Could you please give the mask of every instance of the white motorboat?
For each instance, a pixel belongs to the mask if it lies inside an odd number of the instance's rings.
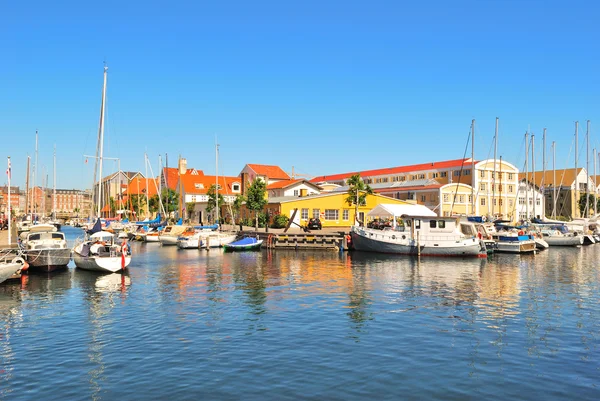
[[[20,272],[27,269],[27,264],[24,258],[19,255],[19,252],[12,249],[4,249],[0,251],[0,283],[12,278],[16,278],[20,277]]]
[[[439,217],[422,205],[403,205],[379,204],[367,216],[391,218],[391,226],[383,230],[354,226],[351,230],[352,245],[355,250],[422,256],[486,257],[487,253],[484,245],[477,236],[477,231],[472,223],[460,223],[457,218],[447,217]]]
[[[158,239],[162,245],[177,245],[178,236],[187,230],[190,226],[178,225],[167,225],[158,235]]]
[[[32,269],[50,272],[67,266],[71,259],[71,249],[67,247],[67,242],[64,233],[57,231],[57,228],[51,224],[39,224],[31,227],[29,231],[21,233],[20,238],[20,245],[23,255]]]
[[[233,233],[218,232],[214,232],[203,238],[200,244],[200,248],[214,248],[221,247],[227,244],[229,244],[235,241],[237,237],[237,234]]]

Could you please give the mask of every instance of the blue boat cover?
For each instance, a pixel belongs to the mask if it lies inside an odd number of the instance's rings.
[[[242,239],[231,243],[229,245],[235,246],[238,245],[250,245],[255,244],[257,243],[257,239],[252,237],[246,237]]]

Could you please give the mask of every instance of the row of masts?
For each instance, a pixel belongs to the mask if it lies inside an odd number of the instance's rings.
[[[532,175],[535,171],[535,136],[532,132],[530,141],[529,138],[529,128],[525,134],[526,158],[525,157],[526,197],[526,215],[529,216],[529,183],[533,182],[529,175],[529,145],[531,144]],[[589,161],[589,144],[590,128],[591,122],[587,119],[586,146],[586,169],[587,173],[586,194],[586,204],[585,213],[589,214],[590,209],[589,200],[590,176]],[[575,201],[577,205],[576,210],[578,210],[579,197],[578,166],[578,140],[579,122],[575,121]],[[552,218],[556,219],[556,212],[557,198],[556,193],[557,189],[556,180],[556,142],[552,141],[553,165],[553,201]],[[473,119],[471,125],[471,146],[472,150],[471,163],[471,173],[474,180],[475,168],[475,119]],[[493,176],[495,181],[496,173],[496,166],[498,143],[498,134],[499,118],[496,118],[495,124],[494,147],[494,169]],[[543,170],[541,188],[543,189],[544,185],[543,181],[546,175],[546,128],[543,128],[543,156],[542,164]],[[475,200],[474,187],[472,184],[471,193],[471,213],[475,215]],[[594,162],[594,177],[597,177],[597,157],[600,158],[600,154],[593,148]],[[536,216],[536,200],[532,201],[533,211],[533,216]],[[494,181],[492,188],[492,195],[495,199],[496,193],[496,186]],[[594,196],[594,215],[597,215],[597,200]],[[495,204],[492,202],[492,215],[495,215]],[[502,159],[500,157],[500,169]]]

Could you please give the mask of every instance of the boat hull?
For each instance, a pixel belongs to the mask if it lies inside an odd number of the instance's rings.
[[[73,261],[77,267],[86,270],[114,273],[123,270],[131,263],[131,256],[125,256],[124,267],[123,266],[122,256],[83,256],[76,252],[73,252]]]
[[[19,277],[20,272],[24,265],[23,259],[18,258],[8,262],[0,262],[0,284],[14,276]]]
[[[496,252],[521,254],[526,253],[535,253],[536,249],[536,243],[534,239],[529,235],[521,235],[517,236],[499,236],[497,240],[497,245]]]
[[[550,246],[579,246],[583,245],[583,236],[568,236],[545,236],[544,238]]]
[[[379,230],[360,229],[353,229],[351,233],[352,245],[355,250],[362,251],[405,255],[447,257],[485,257],[487,254],[485,250],[482,251],[482,246],[478,238],[471,238],[458,241],[441,241],[430,243],[419,244],[401,232],[392,234],[383,232]]]
[[[177,245],[178,236],[166,235],[162,235],[158,237],[161,244],[164,245]]]
[[[235,241],[238,235],[232,234],[218,234],[216,235],[210,235],[202,240],[202,243],[201,247],[215,248],[224,246],[231,243]]]
[[[26,259],[29,265],[33,270],[49,272],[67,267],[67,266],[71,259],[71,249],[65,248],[61,249],[50,249],[30,250],[26,251]]]

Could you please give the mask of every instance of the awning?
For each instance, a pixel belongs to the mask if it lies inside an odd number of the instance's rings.
[[[435,217],[438,215],[430,209],[423,205],[415,204],[380,204],[367,213],[367,216],[372,217],[391,217],[389,218],[399,217],[403,215],[414,216],[424,216]]]

